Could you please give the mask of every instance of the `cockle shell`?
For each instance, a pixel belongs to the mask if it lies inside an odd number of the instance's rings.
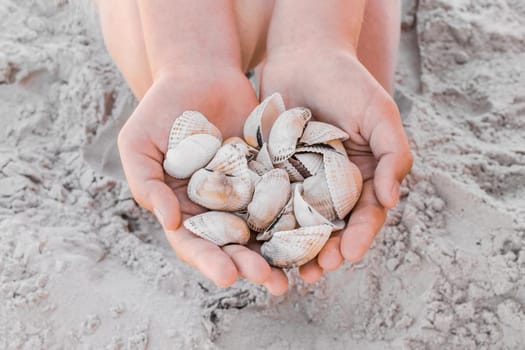
[[[220,141],[214,136],[207,134],[195,134],[187,137],[171,148],[166,153],[163,165],[164,169],[169,175],[179,179],[187,179],[197,170],[207,165],[220,147]]]
[[[302,135],[299,142],[308,145],[318,144],[327,142],[336,139],[343,141],[347,140],[350,137],[347,133],[335,126],[323,122],[315,121],[310,121],[306,126]]]
[[[254,160],[249,162],[249,167],[260,175],[262,175],[267,172],[274,168],[272,163],[271,158],[268,152],[267,144],[265,142],[261,148],[258,153]]]
[[[294,208],[294,214],[298,224],[302,227],[316,226],[324,224],[332,226],[333,231],[344,228],[344,220],[342,223],[342,228],[341,226],[341,222],[335,222],[333,223],[321,215],[318,211],[305,201],[301,194],[302,190],[302,186],[296,186],[294,193],[294,200],[293,204]]]
[[[304,178],[300,171],[294,166],[292,158],[289,158],[275,165],[277,168],[285,170],[288,174],[291,182],[299,182],[304,180]]]
[[[169,136],[168,149],[172,148],[191,135],[200,134],[207,134],[216,137],[222,143],[222,135],[218,128],[208,121],[208,120],[202,113],[195,111],[185,111],[175,119],[172,125]]]
[[[325,144],[329,145],[331,147],[337,152],[344,155],[347,155],[347,152],[345,147],[342,141],[338,139],[334,139],[334,140],[327,141]]]
[[[333,205],[339,219],[344,219],[356,203],[359,198],[362,188],[363,181],[360,171],[356,165],[349,160],[347,156],[334,152],[326,152],[323,157],[326,180]]]
[[[250,237],[250,231],[247,225],[243,219],[233,214],[219,211],[209,211],[186,219],[183,223],[186,229],[202,238],[206,239],[219,246],[221,246],[232,243],[242,244],[246,244]]]
[[[222,146],[217,152],[215,156],[206,167],[208,169],[221,172],[229,176],[244,177],[246,178],[250,176],[248,172],[248,165],[247,158],[249,155],[249,150],[240,144],[232,143]]]
[[[309,109],[301,107],[298,107],[287,110],[280,114],[271,128],[268,141],[268,149],[274,164],[283,162],[291,156],[292,156],[295,151],[298,139],[301,137],[304,128],[306,124],[311,117],[311,113]]]
[[[204,168],[199,170],[193,174],[188,184],[187,190],[188,196],[192,201],[206,208],[214,210],[235,211],[245,209],[252,197],[254,186],[247,170],[246,172],[247,176],[232,176],[216,170],[212,170]]]
[[[263,100],[250,114],[245,122],[243,134],[245,139],[248,144],[259,149],[267,141],[268,133],[275,120],[281,113],[285,111],[285,106],[282,97],[279,93],[274,93]]]
[[[324,217],[330,221],[337,220],[337,214],[334,208],[326,178],[324,168],[322,168],[316,175],[308,178],[303,183],[303,199]]]
[[[291,195],[288,202],[281,211],[273,222],[265,230],[257,235],[256,239],[265,241],[271,238],[274,232],[291,230],[297,228],[297,222],[295,218],[293,207],[293,191],[291,191]]]
[[[289,200],[290,194],[290,186],[288,174],[284,170],[278,169],[273,169],[262,176],[255,186],[253,197],[247,208],[248,215],[247,220],[248,226],[255,231],[260,232],[264,231],[275,219]]]
[[[261,249],[261,254],[271,265],[284,268],[300,266],[313,259],[320,251],[328,239],[332,231],[332,225],[321,225],[317,226],[303,227],[294,230],[274,232],[270,240],[262,244]]]
[[[314,153],[297,153],[291,158],[295,158],[300,164],[300,165],[303,170],[299,170],[305,178],[316,175],[323,167],[323,159],[322,155]]]

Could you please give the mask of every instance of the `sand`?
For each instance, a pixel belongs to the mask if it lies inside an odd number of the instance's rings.
[[[401,44],[395,96],[415,154],[415,166],[402,187],[402,199],[363,262],[353,265],[348,263],[312,286],[301,282],[294,271],[290,273],[291,289],[284,297],[271,297],[261,288],[241,280],[229,289],[219,289],[181,262],[170,249],[155,218],[134,204],[117,162],[114,134],[136,103],[104,49],[92,10],[85,2],[0,0],[0,227],[0,348],[5,349],[402,349],[523,349],[525,345],[525,7],[523,0],[421,0],[404,2]]]

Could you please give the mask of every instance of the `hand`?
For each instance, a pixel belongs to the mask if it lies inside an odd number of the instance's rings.
[[[262,98],[274,92],[279,92],[283,95],[287,107],[302,106],[309,107],[316,119],[338,126],[350,134],[350,139],[344,143],[349,157],[361,170],[364,182],[362,194],[351,214],[346,229],[331,237],[316,259],[301,267],[300,274],[307,282],[316,282],[324,270],[331,271],[337,269],[345,259],[355,263],[364,256],[385,221],[387,209],[395,206],[398,200],[400,183],[411,168],[413,160],[395,102],[357,59],[353,50],[348,48],[328,47],[313,47],[315,48],[288,49],[269,54],[262,71],[261,84]]]
[[[223,287],[230,286],[240,276],[258,284],[264,284],[272,294],[283,294],[287,288],[287,280],[282,270],[270,267],[260,254],[244,246],[238,245],[229,245],[221,248],[192,234],[181,225],[182,220],[205,210],[189,200],[186,193],[187,181],[177,180],[165,174],[162,165],[168,142],[168,134],[174,119],[185,110],[196,110],[201,112],[222,131],[224,138],[235,135],[242,135],[242,128],[245,118],[258,103],[252,87],[240,70],[219,67],[199,68],[195,69],[183,68],[160,77],[155,81],[119,134],[118,142],[121,159],[132,194],[141,206],[155,213],[164,228],[169,242],[180,259],[198,270],[216,284]]]

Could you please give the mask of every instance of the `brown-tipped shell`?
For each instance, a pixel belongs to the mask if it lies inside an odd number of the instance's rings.
[[[263,175],[255,186],[253,197],[247,208],[248,214],[247,222],[249,227],[255,231],[260,232],[264,231],[276,218],[288,201],[290,196],[290,185],[288,175],[284,170],[278,169],[273,169]]]
[[[311,117],[311,113],[309,109],[300,107],[296,107],[281,113],[273,125],[270,132],[268,142],[268,149],[274,164],[282,162],[292,156],[295,151],[298,139],[301,137],[304,128],[306,124]]]
[[[244,125],[244,131],[243,129],[244,138],[248,144],[259,149],[267,140],[268,134],[271,127],[278,116],[285,111],[285,106],[282,97],[279,93],[274,93],[262,101],[249,115]]]
[[[350,161],[347,157],[336,152],[328,152],[324,154],[324,163],[326,179],[333,205],[339,219],[344,219],[356,203],[360,196],[363,182],[360,171],[356,165]]]
[[[249,177],[248,168],[247,157],[249,153],[248,149],[244,145],[233,143],[232,143],[221,146],[214,157],[206,167],[207,169],[217,171],[225,174],[229,176],[244,177]]]
[[[296,186],[294,193],[294,214],[298,224],[303,227],[315,226],[325,224],[332,226],[334,231],[339,222],[334,224],[329,220],[322,216],[318,211],[305,201],[301,194],[302,186]]]
[[[332,225],[320,225],[318,226],[304,227],[292,230],[275,232],[270,240],[264,243],[261,247],[261,254],[271,265],[283,268],[295,267],[300,266],[315,258],[327,241],[332,231]]]
[[[183,224],[189,231],[202,238],[206,239],[219,246],[233,243],[242,244],[246,244],[250,237],[250,231],[247,225],[243,219],[233,214],[219,211],[210,211],[186,219]]]
[[[183,140],[189,136],[197,134],[208,134],[217,138],[222,143],[222,136],[220,131],[210,122],[207,119],[202,113],[195,111],[186,111],[176,118],[172,125],[169,136],[168,149],[173,148]]]
[[[207,169],[200,169],[193,174],[188,184],[187,192],[190,199],[194,202],[206,208],[214,210],[235,211],[245,209],[252,197],[254,187],[248,171],[246,171],[247,176],[230,176],[221,172]]]
[[[288,174],[291,182],[299,182],[304,180],[304,178],[300,171],[294,165],[292,158],[289,158],[275,165],[277,168],[285,170]],[[297,163],[296,159],[294,163]]]
[[[217,151],[220,147],[220,141],[214,136],[207,134],[196,134],[187,137],[171,148],[166,153],[163,165],[164,169],[169,175],[179,179],[187,179],[197,170],[206,166],[214,156]]]
[[[326,176],[323,168],[314,176],[307,178],[303,183],[303,199],[320,213],[324,217],[331,221],[336,220],[337,218],[337,214],[334,208],[326,178]]]
[[[347,140],[350,137],[347,133],[335,126],[322,122],[314,121],[310,121],[304,130],[303,134],[298,142],[310,145],[324,143],[336,139],[343,141]]]
[[[265,241],[270,239],[274,232],[291,230],[297,228],[297,222],[294,215],[293,204],[293,192],[292,190],[290,198],[288,202],[278,215],[276,219],[270,225],[266,230],[262,232],[257,235],[256,239]]]

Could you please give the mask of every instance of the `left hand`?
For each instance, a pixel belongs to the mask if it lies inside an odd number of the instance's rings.
[[[315,119],[335,125],[346,131],[351,137],[344,144],[350,159],[358,166],[363,176],[363,190],[360,198],[352,211],[346,228],[330,238],[315,260],[308,263],[300,268],[300,275],[306,282],[315,282],[320,278],[324,270],[331,271],[337,269],[345,259],[354,262],[361,260],[385,221],[387,209],[397,205],[400,184],[412,166],[413,159],[395,102],[359,61],[352,49],[339,47],[316,47],[270,53],[262,70],[261,83],[261,100],[274,92],[279,92],[283,95],[287,108],[302,106],[310,108]]]

